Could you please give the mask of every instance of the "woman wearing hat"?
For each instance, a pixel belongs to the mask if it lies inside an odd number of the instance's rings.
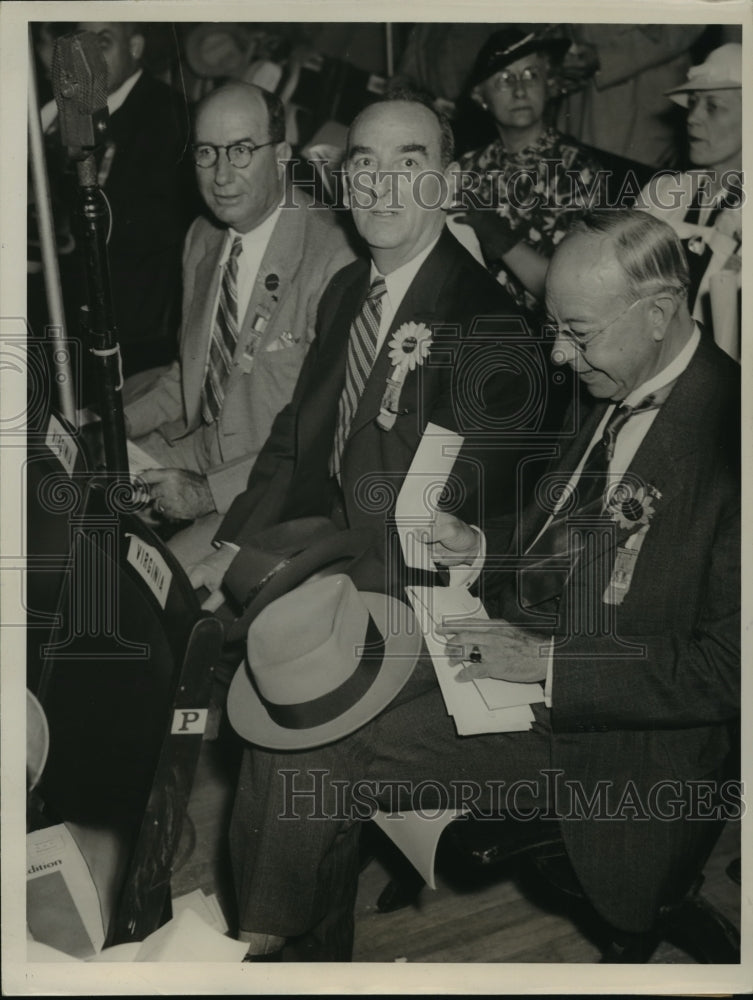
[[[686,251],[691,279],[689,301],[693,314],[729,353],[736,357],[739,349],[739,312],[737,305],[742,249],[742,45],[730,43],[713,50],[702,64],[690,68],[686,83],[669,91],[666,95],[687,110],[688,158],[692,169],[683,173],[657,176],[646,185],[636,206],[668,222],[680,236]]]
[[[598,199],[604,183],[598,166],[574,140],[547,124],[545,116],[552,91],[552,62],[560,58],[570,45],[567,39],[545,38],[510,26],[493,34],[479,52],[469,81],[472,98],[493,117],[498,137],[486,147],[466,154],[459,163],[472,180],[464,179],[464,213],[454,220],[469,225],[477,236],[488,267],[519,304],[532,311],[540,307],[549,257],[588,198]]]

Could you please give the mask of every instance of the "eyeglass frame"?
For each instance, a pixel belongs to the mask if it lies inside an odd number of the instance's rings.
[[[582,354],[585,354],[588,347],[597,337],[604,333],[634,308],[637,304],[662,293],[655,292],[643,296],[633,301],[607,324],[599,330],[591,331],[583,335],[584,339],[578,340],[578,335],[570,331],[563,330],[551,317],[547,317],[545,328],[550,328],[556,330],[555,341],[558,336],[563,338]]]
[[[229,164],[236,169],[246,169],[251,163],[255,152],[260,149],[274,144],[278,144],[278,140],[271,140],[257,145],[253,144],[251,138],[237,140],[231,144],[219,145],[204,142],[200,143],[192,143],[190,147],[194,165],[200,169],[210,169],[219,163],[220,150],[224,151]],[[227,150],[240,146],[249,150],[249,162],[241,166],[233,163]],[[199,164],[196,160],[196,151],[200,148],[209,148],[214,150],[215,158],[210,164]]]
[[[512,73],[506,68],[497,71],[492,77],[490,81],[492,88],[497,91],[508,90],[513,90],[521,83],[527,87],[531,84],[545,79],[545,75],[535,66],[528,66],[523,69],[519,75]]]

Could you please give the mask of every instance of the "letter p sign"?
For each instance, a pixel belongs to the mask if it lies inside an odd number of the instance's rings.
[[[207,709],[175,709],[171,730],[171,735],[177,734],[186,735],[190,735],[203,734],[206,726],[208,711]]]

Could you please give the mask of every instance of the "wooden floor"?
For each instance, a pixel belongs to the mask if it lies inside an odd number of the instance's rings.
[[[557,912],[550,903],[536,897],[535,886],[523,889],[506,873],[494,882],[474,887],[451,884],[439,875],[435,892],[425,886],[416,905],[386,915],[376,911],[376,900],[390,877],[376,859],[362,871],[357,899],[354,962],[478,962],[585,963],[599,961],[599,951],[593,940],[575,924],[569,912]],[[222,740],[204,743],[188,812],[190,817],[179,848],[172,885],[174,897],[200,887],[205,893],[215,892],[231,929],[235,925],[234,902],[226,850],[226,834],[233,794],[235,762],[231,744]],[[706,865],[703,895],[740,929],[739,887],[726,875],[725,868],[740,852],[739,824],[729,822]],[[662,944],[651,960],[656,963],[689,963],[689,956],[668,944]]]

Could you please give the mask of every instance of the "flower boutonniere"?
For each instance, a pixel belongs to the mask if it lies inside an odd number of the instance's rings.
[[[619,529],[629,533],[618,546],[610,580],[603,596],[603,601],[608,604],[617,605],[622,603],[630,589],[638,556],[653,517],[656,511],[655,502],[661,500],[662,494],[654,487],[650,485],[636,484],[623,481],[612,492],[608,499],[606,511],[617,524]]]
[[[648,484],[637,484],[623,481],[613,489],[607,499],[606,511],[617,524],[620,529],[632,532],[648,526],[656,511],[655,502],[661,499],[661,493],[654,487]]]
[[[402,325],[395,333],[389,344],[389,359],[393,366],[388,377],[377,420],[378,425],[385,430],[391,429],[395,422],[399,409],[400,394],[407,374],[423,364],[429,353],[432,341],[432,331],[423,323],[408,322]]]

